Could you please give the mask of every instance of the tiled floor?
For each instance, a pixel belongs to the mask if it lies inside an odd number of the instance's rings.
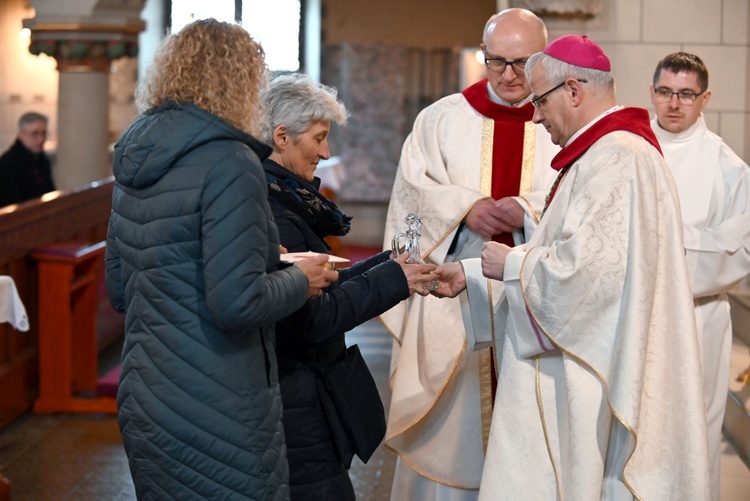
[[[733,339],[732,356],[730,370],[731,375],[729,388],[732,398],[728,399],[727,412],[724,421],[724,427],[739,444],[744,444],[743,449],[746,451],[750,450],[750,386],[744,385],[736,380],[737,376],[750,366],[750,349],[736,334]],[[750,500],[750,472],[747,466],[738,457],[735,448],[730,444],[724,443],[722,459],[721,495],[722,501]]]
[[[27,414],[0,433],[0,472],[11,481],[12,501],[58,501],[65,500],[88,501],[127,501],[136,499],[125,455],[122,448],[115,416],[93,416],[71,415],[48,416]],[[366,465],[355,457],[350,473],[359,500],[388,500],[395,463],[395,455],[381,445]],[[390,355],[390,337],[377,320],[369,322],[350,333],[351,343],[358,343],[373,373],[386,406],[388,405],[388,375]]]
[[[0,433],[0,470],[12,483],[11,493],[14,501],[103,500],[123,501],[135,499],[126,459],[121,446],[116,420],[113,416],[39,416],[28,414]],[[359,501],[388,500],[395,461],[395,454],[381,446],[366,466],[356,459],[350,472]],[[365,324],[350,334],[350,342],[358,343],[373,373],[387,406],[389,392],[387,383],[389,366],[391,339],[378,320]],[[737,455],[733,447],[726,443],[722,466],[722,501],[750,501],[750,471]]]

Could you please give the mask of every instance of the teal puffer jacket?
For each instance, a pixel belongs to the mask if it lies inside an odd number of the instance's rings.
[[[279,238],[267,201],[267,187],[260,160],[268,155],[268,149],[252,137],[190,103],[167,103],[142,115],[123,134],[115,146],[113,168],[116,180],[107,240],[106,267],[107,290],[113,307],[126,314],[126,330],[118,395],[119,423],[138,499],[232,499],[281,500],[289,497],[288,473],[281,416],[282,411],[274,349],[273,324],[304,305],[308,287],[307,277],[296,267],[279,270]]]

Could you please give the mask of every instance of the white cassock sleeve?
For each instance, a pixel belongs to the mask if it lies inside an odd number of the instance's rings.
[[[506,332],[506,336],[514,339],[520,356],[524,358],[529,358],[538,354],[554,350],[554,348],[540,331],[538,326],[531,316],[524,299],[520,281],[520,272],[527,253],[521,251],[511,251],[506,258],[504,273],[505,292],[508,304],[509,328]]]
[[[724,205],[720,210],[724,217],[720,223],[712,227],[701,228],[684,225],[684,236],[689,271],[691,276],[694,298],[714,295],[726,292],[750,274],[750,170],[745,166],[739,179],[725,180],[725,185],[733,186],[725,196]]]
[[[459,295],[463,319],[469,347],[474,351],[492,347],[494,334],[493,330],[494,324],[493,320],[497,307],[491,303],[494,298],[494,294],[490,294],[490,289],[494,293],[496,289],[494,281],[488,279],[482,275],[481,262],[480,258],[461,260],[461,262],[466,278],[466,290]],[[497,287],[498,296],[503,295],[501,287]]]
[[[526,307],[522,293],[519,279],[521,267],[526,254],[522,251],[512,251],[507,255],[504,273],[504,282],[488,279],[482,275],[481,258],[461,260],[466,279],[466,291],[460,294],[461,308],[469,345],[472,350],[480,350],[491,346],[496,336],[503,335],[514,338],[521,357],[528,358],[537,354],[550,351],[554,348],[541,332],[531,317]]]

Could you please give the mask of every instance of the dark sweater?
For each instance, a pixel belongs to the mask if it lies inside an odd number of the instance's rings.
[[[355,496],[347,470],[337,452],[327,420],[316,391],[319,386],[316,373],[310,366],[330,364],[345,353],[345,332],[382,313],[409,296],[408,284],[399,264],[389,259],[389,252],[382,252],[349,268],[339,270],[339,282],[328,289],[321,297],[311,299],[297,312],[277,323],[276,329],[279,372],[284,410],[283,418],[290,469],[291,499],[302,501],[352,500]],[[281,244],[291,252],[311,251],[323,253],[329,251],[319,224],[308,210],[280,201],[274,190],[269,189],[269,202],[279,230]],[[307,183],[270,159],[263,163],[266,174],[276,178],[292,178],[296,184],[322,197],[317,189],[318,179],[315,184]],[[382,401],[376,401],[373,406],[382,408]]]
[[[44,153],[35,154],[30,151],[17,139],[10,149],[0,157],[0,207],[7,205],[23,202],[40,196],[56,189],[51,174],[50,162]]]

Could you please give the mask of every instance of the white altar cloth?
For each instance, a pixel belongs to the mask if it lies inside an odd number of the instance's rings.
[[[28,317],[24,306],[19,296],[13,279],[9,276],[0,276],[0,323],[5,322],[9,322],[16,330],[23,331],[28,331],[29,327]]]

